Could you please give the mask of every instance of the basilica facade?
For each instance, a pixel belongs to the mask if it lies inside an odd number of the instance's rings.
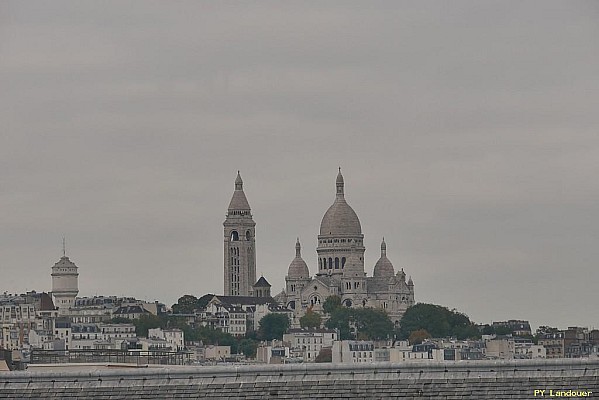
[[[364,255],[365,249],[360,220],[355,212],[345,199],[344,188],[344,179],[339,169],[336,180],[334,201],[323,216],[318,237],[317,256],[317,272],[313,277],[301,255],[301,246],[298,238],[296,245],[296,255],[289,266],[286,278],[285,290],[275,297],[278,302],[293,310],[296,320],[310,310],[322,313],[322,306],[327,297],[335,295],[340,297],[343,305],[350,307],[369,307],[384,309],[397,326],[406,309],[414,304],[414,284],[411,278],[406,281],[406,275],[402,268],[396,273],[393,265],[386,255],[386,242],[382,240],[380,257],[375,265],[372,278],[366,275],[364,264]]]
[[[406,309],[414,304],[414,283],[410,277],[406,282],[406,275],[402,268],[396,272],[393,265],[386,255],[386,244],[383,238],[381,245],[381,255],[374,267],[373,276],[369,277],[365,272],[364,259],[365,246],[360,220],[355,212],[345,199],[344,186],[344,179],[339,169],[335,184],[335,200],[323,216],[318,237],[317,256],[317,271],[313,277],[301,254],[301,245],[298,238],[295,247],[295,257],[289,266],[285,280],[285,289],[274,298],[280,305],[294,311],[294,326],[308,310],[322,312],[322,307],[326,299],[331,295],[339,296],[344,306],[351,307],[370,307],[384,309],[397,326]],[[262,284],[256,282],[255,227],[250,207],[244,192],[242,179],[239,173],[235,182],[235,190],[228,208],[224,228],[224,294],[231,296],[263,296],[266,292],[270,297],[270,291],[257,290],[268,283],[261,277]]]

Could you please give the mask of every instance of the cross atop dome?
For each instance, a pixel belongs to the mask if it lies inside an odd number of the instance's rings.
[[[344,180],[341,172],[341,168],[339,166],[339,171],[336,180],[336,193],[337,197],[344,197]]]
[[[295,247],[296,251],[296,258],[301,258],[301,245],[298,236]]]

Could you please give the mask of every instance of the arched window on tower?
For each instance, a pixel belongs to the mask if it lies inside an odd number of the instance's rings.
[[[333,261],[331,257],[329,257],[328,261],[329,265],[329,269],[332,269],[333,263]]]
[[[237,231],[232,231],[231,234],[231,240],[234,241],[238,241],[239,239],[239,235]]]
[[[337,256],[335,259],[335,269],[339,269],[339,259]]]
[[[327,262],[326,258],[321,259],[323,260],[323,268],[326,269],[327,267]]]
[[[246,240],[249,241],[251,240],[251,233],[248,229],[246,232]]]
[[[346,257],[342,257],[341,268],[343,269],[346,262]]]
[[[322,268],[322,260],[323,259],[319,258],[319,270],[323,269]]]

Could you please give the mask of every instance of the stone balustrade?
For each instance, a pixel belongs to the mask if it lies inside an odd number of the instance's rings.
[[[158,367],[132,368],[84,365],[67,367],[57,365],[54,370],[0,372],[0,399],[166,399],[175,398],[264,399],[337,399],[341,398],[364,399],[523,399],[565,397],[570,398],[599,398],[599,359],[556,359],[552,360],[520,360],[388,363],[360,364],[314,364],[198,367]]]

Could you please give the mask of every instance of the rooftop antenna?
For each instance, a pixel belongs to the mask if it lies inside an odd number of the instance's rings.
[[[66,257],[66,245],[65,236],[63,236],[62,240],[63,256],[64,257]]]

